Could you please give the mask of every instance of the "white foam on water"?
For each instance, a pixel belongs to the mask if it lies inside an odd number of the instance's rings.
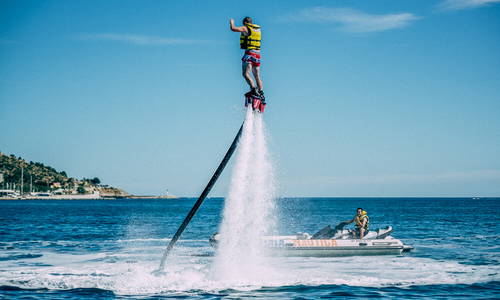
[[[70,289],[79,288],[97,288],[109,290],[121,295],[182,294],[205,292],[216,292],[229,289],[245,291],[258,289],[263,286],[274,287],[300,285],[341,285],[373,287],[444,284],[468,284],[500,280],[500,267],[493,265],[474,266],[461,264],[455,261],[438,260],[411,256],[381,256],[361,257],[315,258],[271,257],[266,260],[267,265],[263,267],[259,278],[249,277],[242,277],[231,280],[214,278],[213,271],[214,257],[196,256],[200,251],[199,247],[180,249],[186,256],[177,257],[167,266],[165,275],[154,275],[150,272],[156,269],[159,256],[139,257],[132,255],[128,257],[120,256],[112,260],[106,258],[117,256],[118,252],[75,254],[48,252],[41,252],[42,257],[13,262],[0,261],[0,285],[17,286],[23,288]],[[133,252],[146,250],[147,246],[140,244]],[[266,268],[273,272],[266,273]]]
[[[231,179],[229,192],[225,200],[222,223],[219,230],[221,238],[217,251],[213,268],[213,275],[216,280],[241,284],[253,282],[260,282],[270,278],[263,278],[272,273],[266,260],[265,249],[262,244],[260,237],[269,232],[274,224],[274,173],[267,146],[265,128],[262,114],[253,112],[251,108],[248,108],[241,138],[239,144]]]

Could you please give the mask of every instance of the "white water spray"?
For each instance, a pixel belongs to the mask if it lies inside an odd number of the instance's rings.
[[[229,193],[225,201],[222,224],[219,231],[221,237],[214,265],[215,273],[219,279],[226,281],[253,282],[263,278],[263,273],[269,271],[267,264],[261,237],[271,231],[274,226],[274,204],[275,190],[274,173],[267,145],[265,128],[262,114],[253,112],[251,108],[248,108],[241,138],[232,175]]]

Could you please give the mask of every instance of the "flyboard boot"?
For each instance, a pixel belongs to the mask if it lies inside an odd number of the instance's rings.
[[[254,111],[256,110],[260,112],[261,113],[263,113],[266,105],[265,99],[263,91],[259,90],[256,89],[258,88],[252,88],[249,92],[245,93],[245,107],[249,106],[247,105],[251,105],[251,106]]]

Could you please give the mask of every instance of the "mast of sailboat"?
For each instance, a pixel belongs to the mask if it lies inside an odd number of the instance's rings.
[[[21,167],[21,190],[20,192],[21,196],[23,195],[24,191],[24,169],[25,168]]]

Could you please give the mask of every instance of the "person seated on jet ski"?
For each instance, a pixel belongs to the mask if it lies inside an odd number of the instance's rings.
[[[348,224],[355,222],[356,229],[355,230],[355,238],[357,234],[361,240],[368,233],[369,219],[369,218],[366,212],[361,208],[357,208],[357,213],[352,220],[345,222]]]

